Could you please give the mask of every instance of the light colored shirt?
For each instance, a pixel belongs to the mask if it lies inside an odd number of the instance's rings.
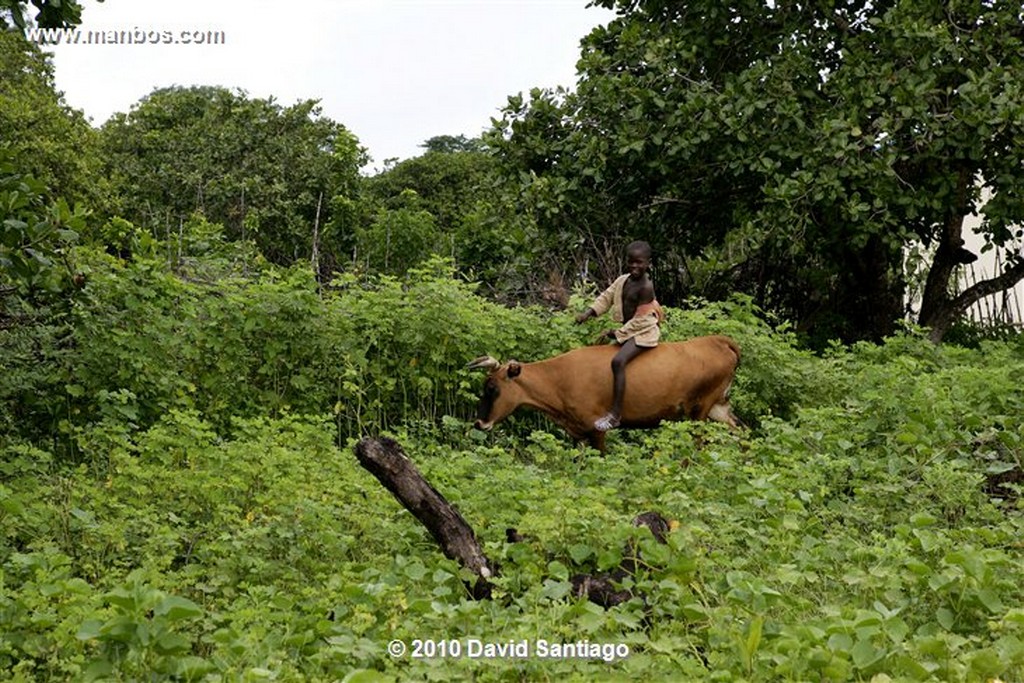
[[[619,323],[624,323],[623,308],[623,287],[630,274],[624,274],[619,277],[603,292],[598,296],[590,307],[598,317],[611,310],[611,319]]]
[[[613,320],[621,324],[626,323],[616,333],[616,340],[620,345],[632,337],[640,347],[652,347],[657,345],[660,337],[660,323],[664,316],[660,306],[656,300],[639,306],[631,321],[624,321],[623,304],[623,287],[630,274],[624,274],[616,279],[607,289],[598,296],[590,307],[598,317],[609,311]]]

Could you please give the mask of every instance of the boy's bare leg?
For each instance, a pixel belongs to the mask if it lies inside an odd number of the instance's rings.
[[[628,339],[620,348],[613,359],[611,365],[613,376],[613,400],[610,412],[595,422],[595,428],[600,431],[607,431],[618,426],[621,422],[622,406],[626,383],[626,366],[634,358],[648,348],[646,347],[638,347],[634,339]]]

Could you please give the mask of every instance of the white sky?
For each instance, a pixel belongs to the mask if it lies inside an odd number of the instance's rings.
[[[104,0],[84,0],[82,31],[135,31],[221,30],[227,35],[224,45],[52,45],[57,85],[71,106],[82,110],[98,127],[114,112],[125,111],[155,88],[173,85],[217,85],[245,90],[253,98],[273,97],[285,107],[306,98],[320,99],[324,115],[347,126],[370,152],[373,168],[382,168],[384,159],[414,157],[424,151],[418,146],[433,135],[478,135],[497,117],[508,96],[535,87],[574,86],[580,41],[595,25],[607,23],[614,14],[601,8],[586,8],[586,0],[315,0],[292,4],[262,0]]]

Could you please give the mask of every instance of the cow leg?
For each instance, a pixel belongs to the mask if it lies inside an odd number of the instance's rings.
[[[587,438],[591,447],[599,451],[602,456],[605,456],[606,442],[606,432],[598,431],[591,431],[587,436]]]
[[[740,425],[738,420],[732,412],[728,402],[715,404],[708,413],[708,419],[724,423],[734,429],[739,429]]]

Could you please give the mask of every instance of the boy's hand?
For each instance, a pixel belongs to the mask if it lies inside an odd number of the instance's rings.
[[[603,337],[610,339],[616,339],[616,335],[617,329],[610,329],[603,332]]]
[[[590,309],[580,314],[575,317],[575,324],[579,325],[583,323],[591,317],[591,310]]]

